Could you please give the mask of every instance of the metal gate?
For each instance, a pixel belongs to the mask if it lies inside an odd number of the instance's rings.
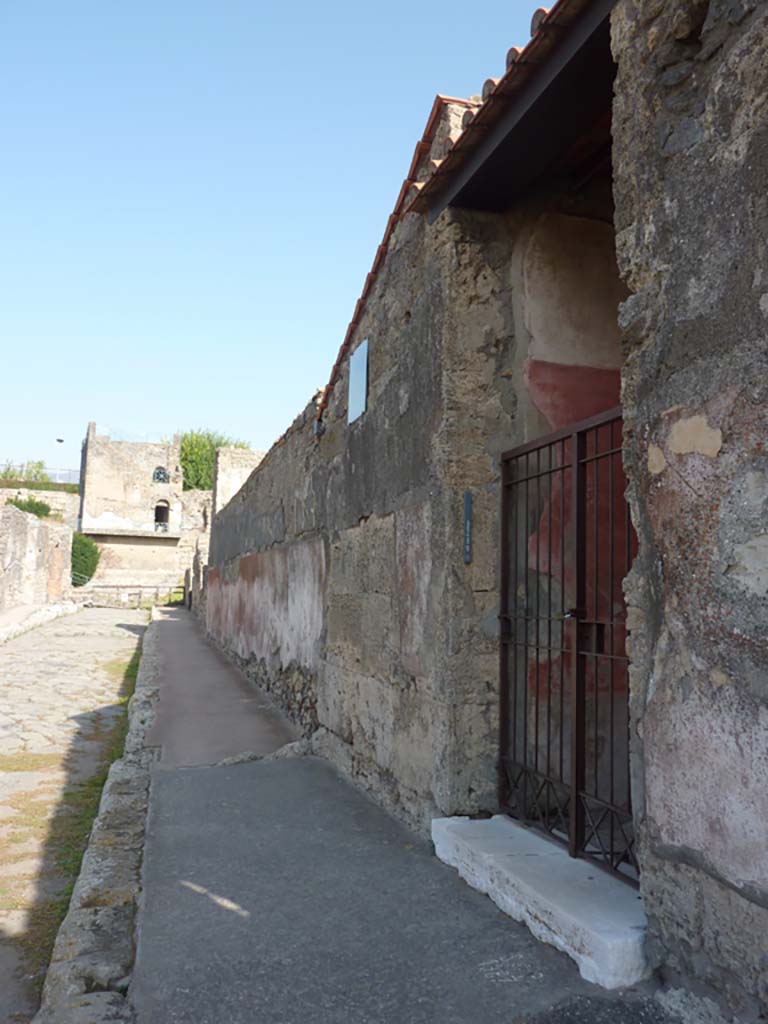
[[[622,585],[638,546],[624,495],[626,483],[621,461],[622,425],[620,408],[512,450],[502,456],[502,486],[500,799],[502,810],[567,844],[572,856],[589,856],[628,880],[636,882],[638,875],[630,797],[628,660],[625,651],[626,617]]]

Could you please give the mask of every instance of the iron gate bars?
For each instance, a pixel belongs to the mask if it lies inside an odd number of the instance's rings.
[[[638,547],[624,494],[626,483],[621,460],[622,430],[621,409],[616,409],[512,450],[502,455],[502,513],[500,640],[500,805],[507,813],[567,844],[572,856],[588,856],[628,880],[636,882],[638,875],[630,796],[628,659],[625,651],[626,619],[622,585]]]

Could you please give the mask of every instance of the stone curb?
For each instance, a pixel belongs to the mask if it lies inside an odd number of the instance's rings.
[[[154,609],[145,634],[135,692],[128,705],[128,730],[123,755],[111,765],[68,911],[56,939],[43,990],[41,1007],[32,1024],[133,1024],[135,1016],[126,995],[135,956],[135,925],[141,890],[141,870],[153,750],[145,748],[145,736],[155,716],[158,688],[159,658],[157,650],[157,629]]]
[[[68,601],[55,604],[42,606],[32,612],[22,621],[6,627],[0,627],[0,645],[29,631],[63,616],[73,614],[81,610],[82,604],[74,601]]]

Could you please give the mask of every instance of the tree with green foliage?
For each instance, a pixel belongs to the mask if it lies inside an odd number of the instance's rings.
[[[7,503],[14,506],[24,512],[30,513],[40,518],[45,518],[49,516],[51,512],[51,507],[46,503],[30,497],[26,499],[14,498],[8,499]]]
[[[28,482],[51,482],[51,478],[45,471],[45,464],[43,460],[28,461],[22,464],[15,464],[7,461],[0,469],[0,478],[6,480],[12,480]]]
[[[248,444],[242,441],[236,440],[211,430],[199,429],[186,431],[181,434],[181,448],[180,457],[183,474],[183,490],[198,489],[211,490],[213,486],[216,448],[227,447],[249,448]]]
[[[78,532],[73,534],[71,566],[72,572],[72,581],[74,586],[81,586],[90,581],[96,570],[100,557],[100,550],[95,542],[90,538]]]

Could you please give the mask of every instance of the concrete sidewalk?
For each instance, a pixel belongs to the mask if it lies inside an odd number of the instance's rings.
[[[187,613],[175,612],[164,620],[160,711],[152,739],[164,749],[153,776],[144,865],[144,904],[139,919],[138,952],[130,994],[141,1024],[490,1024],[528,1021],[661,1024],[670,1020],[646,990],[609,995],[583,981],[570,959],[540,943],[434,858],[430,845],[414,836],[318,758],[295,758],[221,766],[188,767],[199,757],[236,755],[235,747],[267,753],[291,734],[282,721],[202,639]],[[232,713],[242,719],[236,734],[225,727]]]

